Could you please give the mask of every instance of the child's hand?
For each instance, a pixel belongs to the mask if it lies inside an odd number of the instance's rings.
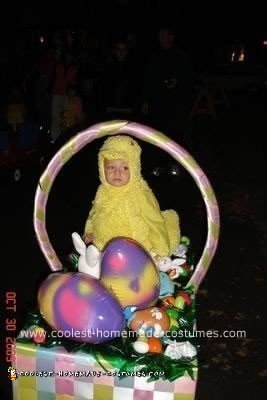
[[[93,233],[88,233],[90,234],[85,234],[84,236],[84,240],[85,244],[87,244],[92,243],[93,239]]]

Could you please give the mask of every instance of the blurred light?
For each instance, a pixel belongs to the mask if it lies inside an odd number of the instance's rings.
[[[239,62],[243,62],[245,58],[245,52],[243,48],[242,48],[239,55],[238,60]]]
[[[235,58],[235,52],[233,52],[231,56],[231,62],[234,62]]]
[[[243,46],[238,52],[234,51],[232,52],[231,57],[231,62],[244,62],[245,58],[245,50]]]
[[[263,42],[263,46],[267,46],[267,40],[264,40]]]
[[[172,165],[172,166],[170,170],[170,174],[174,176],[176,176],[180,175],[180,171],[178,167],[178,165]]]
[[[40,130],[44,129],[42,128],[44,127],[40,126]]]
[[[44,37],[42,36],[40,36],[39,41],[40,39],[40,43],[44,43]]]
[[[152,172],[152,175],[156,176],[160,176],[162,174],[163,170],[161,167],[156,167],[152,170],[151,174]]]

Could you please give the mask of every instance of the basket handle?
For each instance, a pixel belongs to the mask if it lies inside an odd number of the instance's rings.
[[[182,147],[163,134],[147,126],[132,122],[121,120],[115,120],[96,124],[81,132],[68,141],[54,156],[43,173],[39,181],[35,196],[34,209],[34,227],[40,247],[52,271],[62,270],[62,265],[53,248],[49,240],[46,228],[46,206],[50,190],[57,175],[63,166],[70,158],[81,150],[85,145],[98,138],[108,135],[127,134],[133,136],[150,143],[162,149],[168,153],[184,167],[191,175],[201,192],[206,207],[207,217],[207,237],[203,252],[193,274],[186,287],[192,287],[196,292],[210,265],[215,253],[218,242],[220,222],[219,211],[215,195],[208,179],[200,167],[191,155]]]

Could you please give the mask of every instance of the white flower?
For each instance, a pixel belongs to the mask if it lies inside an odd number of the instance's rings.
[[[193,358],[196,356],[197,352],[196,348],[188,341],[184,342],[178,342],[174,341],[168,345],[164,353],[166,355],[173,359],[180,360],[178,359],[185,358]]]

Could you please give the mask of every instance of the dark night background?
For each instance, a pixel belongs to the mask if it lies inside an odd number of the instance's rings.
[[[27,1],[15,6],[10,2],[2,16],[9,25],[7,29],[1,28],[0,37],[1,113],[4,109],[6,93],[16,71],[16,78],[23,74],[32,63],[39,51],[37,38],[41,35],[49,37],[57,30],[89,30],[105,42],[121,33],[135,32],[140,57],[145,56],[155,48],[158,28],[166,22],[176,26],[177,42],[190,55],[199,76],[216,77],[222,73],[229,104],[216,106],[216,120],[207,115],[195,117],[192,124],[192,140],[188,150],[199,163],[212,183],[221,211],[221,236],[218,250],[198,295],[198,329],[223,329],[246,330],[248,336],[244,339],[203,339],[203,351],[206,367],[201,368],[197,391],[197,400],[245,399],[262,399],[266,397],[267,380],[266,357],[266,233],[266,149],[263,144],[267,123],[266,107],[267,91],[267,46],[263,46],[263,40],[267,40],[267,24],[265,15],[260,8],[242,5],[242,9],[215,3],[210,7],[200,4],[184,11],[176,1],[99,0],[95,2],[78,0],[70,3]],[[2,252],[1,338],[6,339],[5,318],[10,317],[5,310],[5,291],[17,291],[17,330],[19,331],[29,307],[34,304],[38,287],[49,271],[34,235],[32,221],[34,195],[42,169],[37,159],[23,165],[21,181],[15,183],[10,168],[0,167]],[[97,140],[68,163],[59,174],[51,191],[47,208],[47,229],[51,241],[62,260],[72,249],[70,234],[74,231],[81,232],[97,184],[96,155],[100,144]],[[181,219],[183,233],[191,238],[198,257],[203,249],[206,230],[205,211],[200,194],[188,173],[181,168],[178,176],[171,176],[172,158],[158,156],[158,151],[143,143],[143,170],[163,209],[170,206],[176,207]],[[229,51],[239,44],[244,44],[247,54],[245,68],[225,73],[220,70],[221,65],[229,64]],[[4,341],[1,345],[1,400],[11,400],[11,386],[7,378]],[[14,59],[14,48],[19,45],[21,36],[26,44],[25,56],[18,60]],[[99,116],[92,105],[93,112],[86,122],[88,126],[98,121]],[[55,149],[45,147],[45,162],[51,158]],[[159,165],[163,168],[159,177],[150,173]],[[241,81],[241,85],[227,87],[228,77],[230,84]],[[138,114],[138,121],[150,124]],[[58,145],[59,148],[67,138],[62,138]]]

